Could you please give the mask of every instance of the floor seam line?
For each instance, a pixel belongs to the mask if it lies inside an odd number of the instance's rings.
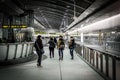
[[[60,61],[59,59],[59,64],[60,76],[60,80],[62,80],[62,73]]]

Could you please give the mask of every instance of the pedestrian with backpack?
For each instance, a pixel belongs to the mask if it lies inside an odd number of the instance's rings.
[[[59,36],[59,39],[57,43],[57,46],[59,54],[59,60],[63,60],[63,51],[65,47],[65,44],[62,36]]]
[[[50,39],[48,43],[49,45],[49,53],[51,59],[53,57],[54,59],[54,53],[55,43],[52,37],[50,37]]]

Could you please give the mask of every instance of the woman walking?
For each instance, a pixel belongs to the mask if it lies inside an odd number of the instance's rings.
[[[64,41],[62,36],[60,36],[58,41],[57,46],[59,54],[59,60],[63,60],[63,51],[65,47]]]

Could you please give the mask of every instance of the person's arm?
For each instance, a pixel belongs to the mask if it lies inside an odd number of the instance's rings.
[[[57,43],[57,50],[59,47],[59,40]]]
[[[43,49],[43,43],[41,39],[39,43],[40,49]]]

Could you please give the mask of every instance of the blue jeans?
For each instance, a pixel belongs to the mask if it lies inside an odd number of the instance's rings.
[[[54,48],[49,47],[50,55],[50,59],[51,57],[51,53],[53,58],[54,58]]]
[[[74,49],[72,47],[70,50],[71,59],[75,58],[74,57],[74,54],[73,53]]]
[[[62,58],[63,60],[63,49],[61,48],[59,48],[59,59],[61,59]]]

